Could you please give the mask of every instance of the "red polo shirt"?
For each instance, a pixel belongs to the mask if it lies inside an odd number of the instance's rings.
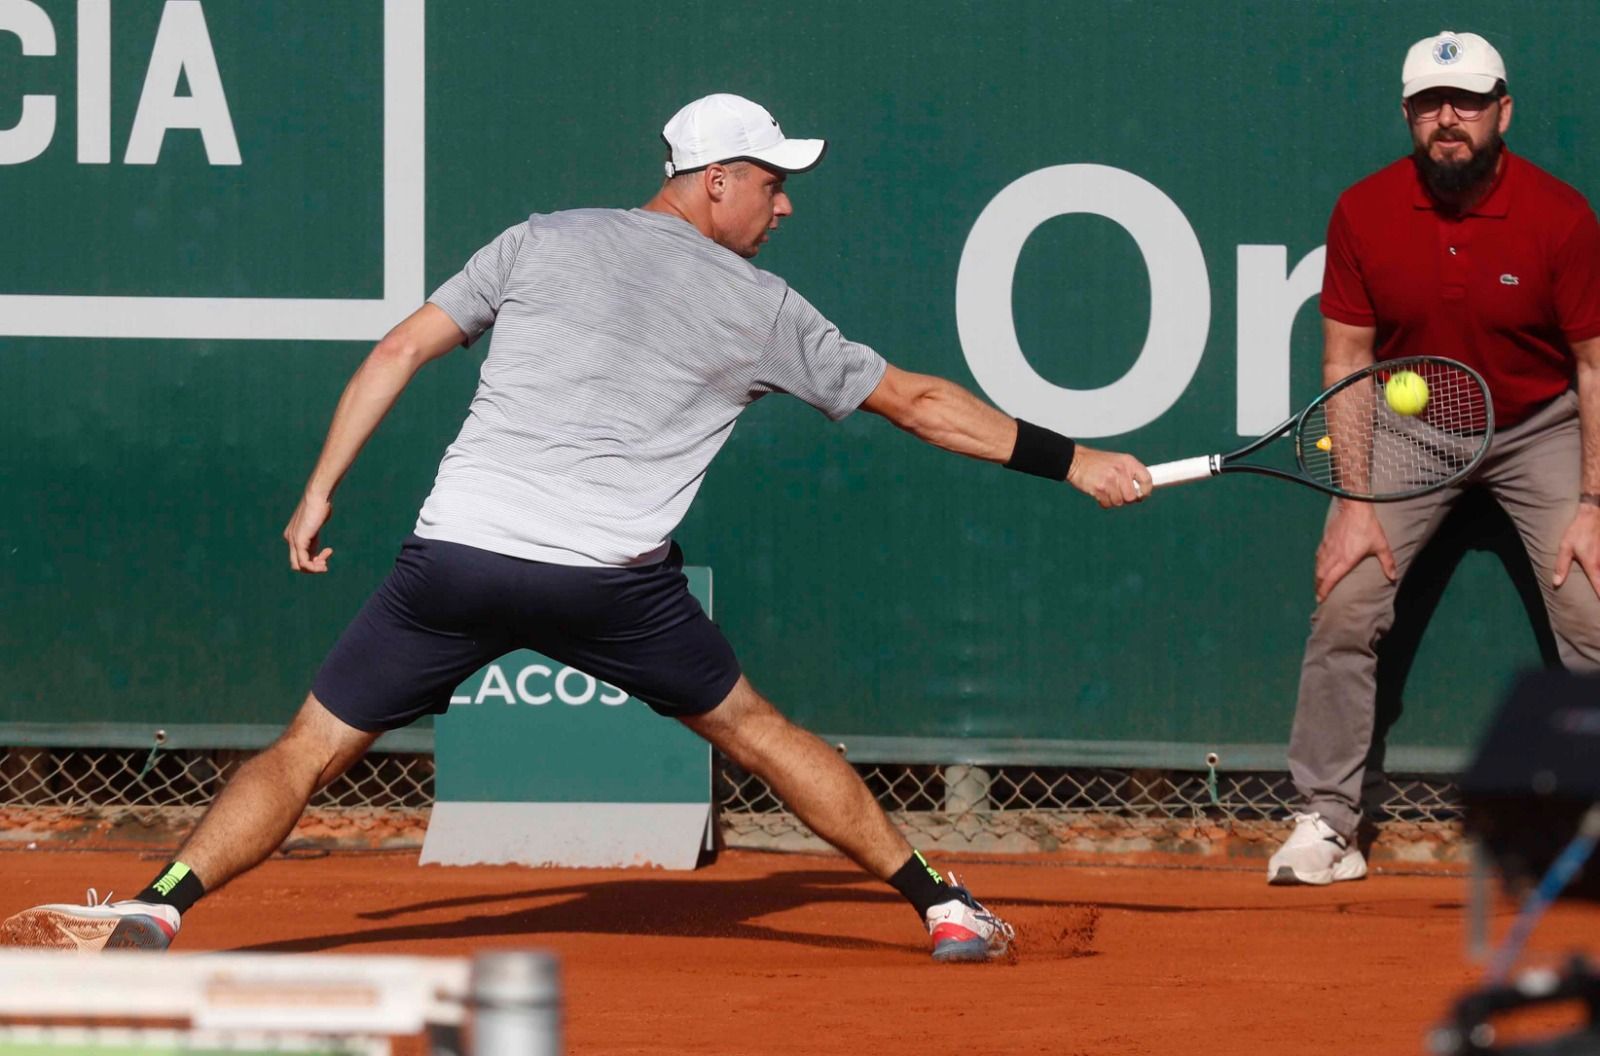
[[[1325,273],[1319,308],[1325,317],[1349,325],[1375,328],[1378,359],[1427,354],[1455,358],[1482,373],[1492,393],[1497,426],[1512,426],[1570,387],[1575,376],[1571,344],[1600,335],[1600,225],[1582,194],[1534,165],[1506,151],[1496,184],[1480,204],[1460,218],[1438,212],[1408,156],[1350,187],[1339,199],[1329,224]]]

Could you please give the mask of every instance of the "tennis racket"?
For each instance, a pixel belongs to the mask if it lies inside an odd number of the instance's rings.
[[[1423,356],[1380,361],[1336,382],[1301,411],[1262,437],[1233,452],[1177,460],[1148,467],[1156,488],[1238,471],[1290,480],[1336,496],[1376,502],[1395,501],[1425,494],[1460,481],[1476,467],[1488,450],[1493,434],[1493,409],[1483,378],[1465,365],[1443,357]],[[1285,436],[1290,436],[1296,459],[1295,471],[1243,460]]]

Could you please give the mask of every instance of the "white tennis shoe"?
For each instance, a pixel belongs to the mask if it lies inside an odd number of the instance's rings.
[[[1363,879],[1368,872],[1364,855],[1330,827],[1317,812],[1294,814],[1295,830],[1269,861],[1267,872],[1269,885],[1326,885],[1336,882]]]
[[[108,949],[166,950],[179,929],[180,915],[176,909],[167,905],[128,900],[114,902],[99,899],[94,888],[89,888],[86,905],[46,904],[22,911],[0,923],[0,945],[36,947],[92,952]]]
[[[1013,927],[988,910],[958,883],[953,873],[947,876],[952,899],[929,908],[925,915],[925,922],[933,942],[932,958],[939,962],[981,962],[1005,956],[1014,935]]]

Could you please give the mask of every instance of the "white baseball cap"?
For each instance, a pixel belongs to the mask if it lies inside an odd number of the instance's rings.
[[[1506,80],[1505,66],[1498,51],[1483,36],[1446,30],[1436,35],[1416,42],[1407,52],[1402,71],[1402,97],[1407,98],[1433,87],[1453,87],[1484,94],[1492,93],[1497,82]]]
[[[706,167],[711,164],[739,160],[754,161],[782,172],[799,172],[807,170],[819,163],[826,148],[826,141],[818,139],[787,139],[771,114],[759,104],[733,94],[713,94],[693,101],[678,111],[663,128],[662,136],[671,150],[671,159],[664,166],[668,177]]]

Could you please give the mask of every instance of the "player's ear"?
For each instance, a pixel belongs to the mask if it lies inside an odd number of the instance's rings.
[[[1507,130],[1511,122],[1513,109],[1513,100],[1509,94],[1500,98],[1500,114],[1498,124],[1498,130],[1503,135]]]
[[[720,202],[726,196],[731,178],[729,170],[721,164],[715,163],[703,169],[702,184],[708,197],[715,202]]]

